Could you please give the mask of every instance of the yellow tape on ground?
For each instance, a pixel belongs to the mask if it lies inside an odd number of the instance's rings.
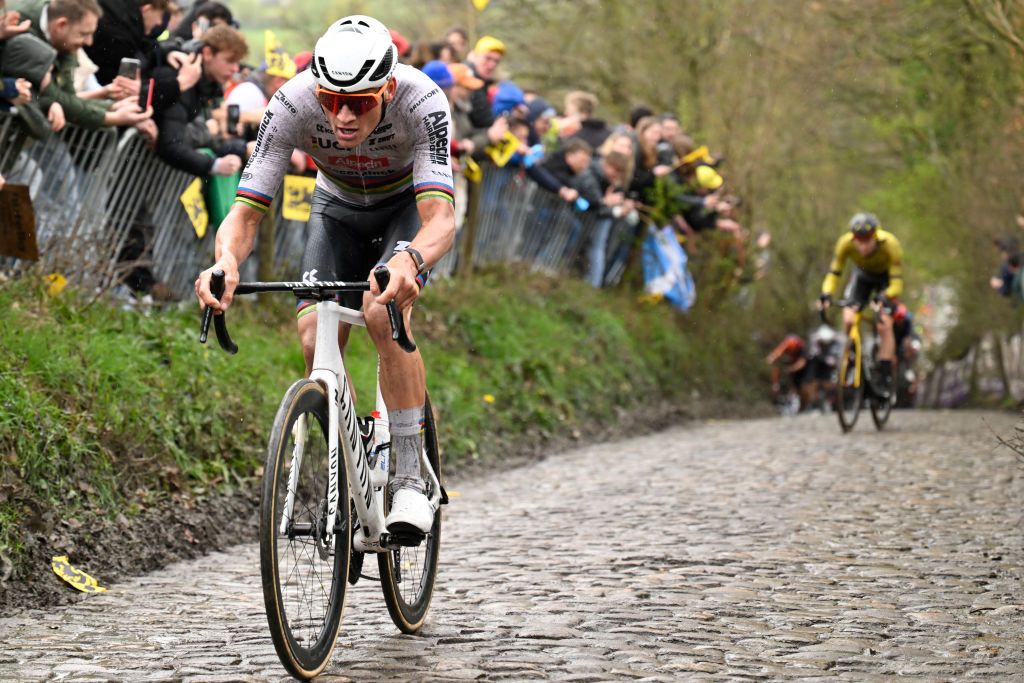
[[[58,296],[63,292],[67,285],[67,280],[61,273],[51,273],[44,278],[47,294],[52,297]]]
[[[664,294],[658,293],[649,293],[638,296],[637,301],[643,305],[653,305],[661,302],[664,298]]]
[[[71,565],[67,556],[53,556],[51,565],[55,574],[78,590],[83,592],[90,593],[107,592],[106,588],[99,586],[96,579],[82,571],[77,569]]]

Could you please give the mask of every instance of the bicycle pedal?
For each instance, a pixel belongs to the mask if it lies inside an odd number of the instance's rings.
[[[387,544],[391,546],[396,545],[406,547],[414,547],[420,545],[425,538],[425,534],[412,527],[407,528],[401,528],[389,533]]]

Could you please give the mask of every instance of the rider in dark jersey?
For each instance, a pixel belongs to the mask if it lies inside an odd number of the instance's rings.
[[[371,280],[371,292],[343,300],[346,306],[363,307],[367,328],[380,356],[380,389],[388,410],[396,467],[391,511],[385,523],[391,531],[429,530],[435,513],[426,496],[420,470],[425,379],[424,364],[418,351],[408,355],[393,342],[384,304],[396,300],[409,328],[411,309],[430,270],[452,246],[455,230],[452,175],[449,157],[451,118],[445,94],[422,72],[397,62],[397,52],[386,26],[371,17],[356,15],[336,21],[316,44],[310,70],[294,77],[276,93],[260,126],[255,149],[241,177],[234,207],[219,229],[216,244],[216,264],[198,277],[195,290],[202,303],[220,311],[227,310],[239,279],[238,267],[251,252],[258,225],[279,189],[294,148],[310,154],[319,169],[308,228],[308,239],[299,278],[304,282]],[[315,345],[316,302],[299,302],[298,329],[309,374]],[[219,267],[226,273],[226,290],[219,303],[209,291],[210,273]],[[391,272],[390,285],[381,293],[370,274],[377,263],[386,263]],[[343,324],[338,340],[343,350],[350,330]]]

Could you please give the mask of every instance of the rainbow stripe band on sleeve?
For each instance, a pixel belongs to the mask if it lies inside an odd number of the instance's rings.
[[[414,185],[415,196],[417,202],[421,201],[425,199],[436,198],[444,199],[450,202],[454,203],[454,190],[452,186],[437,182],[427,182]]]
[[[239,186],[236,192],[235,202],[239,202],[251,207],[262,213],[266,213],[269,209],[273,201],[273,197]]]

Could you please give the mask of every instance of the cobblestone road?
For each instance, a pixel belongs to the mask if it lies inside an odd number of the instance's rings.
[[[361,581],[349,599],[338,648],[322,680],[633,680],[884,679],[898,676],[940,681],[966,677],[1024,681],[1024,469],[1007,450],[996,449],[993,433],[1008,434],[1013,420],[1000,414],[919,412],[894,414],[891,431],[875,433],[869,422],[844,438],[832,417],[705,424],[561,454],[537,465],[453,486],[461,493],[447,513],[439,586],[422,637],[403,636],[392,626],[376,586]],[[0,680],[280,680],[284,677],[267,633],[259,585],[257,548],[246,545],[119,585],[72,607],[28,613],[0,621]]]

